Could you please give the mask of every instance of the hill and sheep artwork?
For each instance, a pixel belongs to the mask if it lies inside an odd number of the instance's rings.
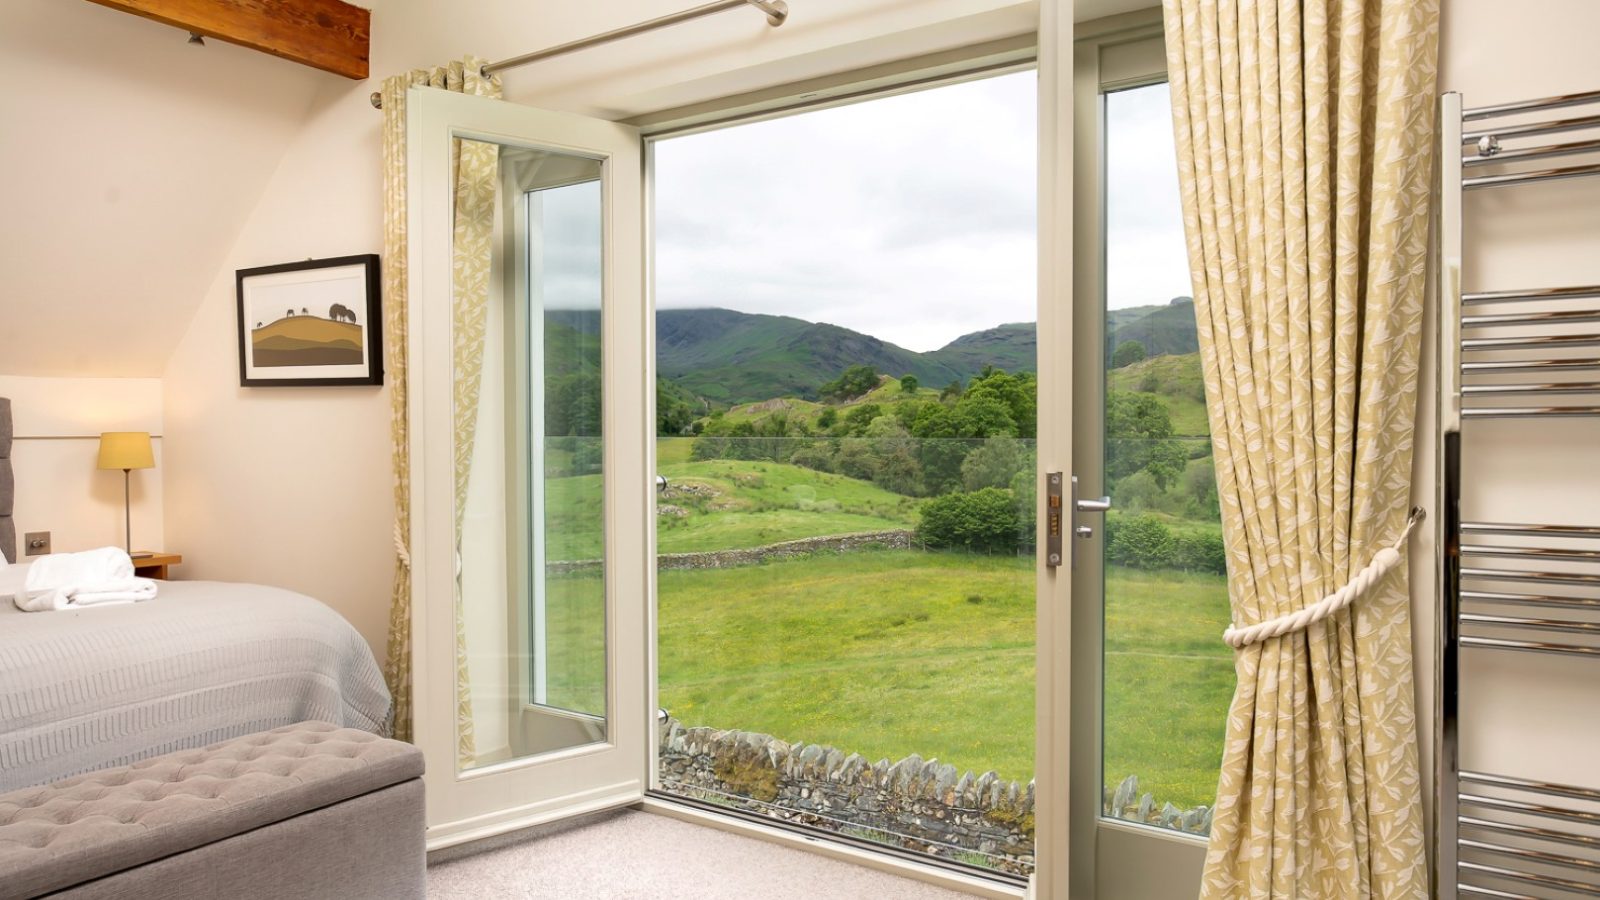
[[[289,309],[277,320],[267,323],[257,322],[250,334],[252,364],[257,367],[356,365],[364,363],[363,330],[358,321],[356,313],[343,304],[335,303],[330,306],[325,317],[319,316],[304,308],[299,310]]]
[[[382,384],[381,311],[379,259],[374,253],[237,270],[238,336],[241,387],[286,387]]]

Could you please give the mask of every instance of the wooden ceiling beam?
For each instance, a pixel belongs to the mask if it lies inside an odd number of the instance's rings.
[[[339,0],[89,0],[100,5],[130,13],[208,37],[247,47],[359,81],[369,76],[370,11]]]

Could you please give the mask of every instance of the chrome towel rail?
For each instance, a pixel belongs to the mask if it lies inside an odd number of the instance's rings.
[[[1434,876],[1436,895],[1511,898],[1600,896],[1600,791],[1460,769],[1461,654],[1485,651],[1547,654],[1600,663],[1600,526],[1463,521],[1461,503],[1464,421],[1600,418],[1600,328],[1600,302],[1600,284],[1463,292],[1462,195],[1467,190],[1600,176],[1600,90],[1463,111],[1459,93],[1441,97],[1437,249],[1438,473],[1436,543],[1439,548],[1435,731]],[[1515,121],[1505,117],[1572,108],[1572,114]],[[1551,168],[1528,168],[1527,162],[1566,156],[1570,162]],[[1570,138],[1541,142],[1540,136],[1583,131]],[[1570,433],[1563,429],[1541,439],[1559,439]]]

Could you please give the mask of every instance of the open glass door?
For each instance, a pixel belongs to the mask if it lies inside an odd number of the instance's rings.
[[[426,755],[430,849],[640,799],[649,761],[645,634],[648,530],[645,363],[640,137],[627,126],[427,88],[413,88],[406,97],[410,209],[412,504],[415,734]]]
[[[1111,497],[1105,516],[1080,516],[1073,592],[1072,897],[1159,899],[1195,896],[1199,883],[1233,683],[1233,652],[1219,639],[1228,622],[1227,583],[1185,245],[1160,20],[1152,14],[1144,24],[1126,19],[1080,29],[1076,50],[1076,230],[1073,457],[1082,497]]]

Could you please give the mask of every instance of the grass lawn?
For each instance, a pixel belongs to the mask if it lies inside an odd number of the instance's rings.
[[[1113,787],[1130,773],[1139,776],[1140,792],[1152,792],[1158,804],[1168,800],[1181,807],[1213,803],[1221,754],[1226,714],[1234,686],[1233,652],[1220,638],[1229,620],[1226,580],[1221,576],[1112,567],[1107,576],[1105,626],[1105,711],[1104,776]]]
[[[1032,564],[1026,560],[911,551],[880,551],[817,557],[728,570],[668,571],[660,573],[660,694],[662,705],[687,724],[765,732],[790,741],[827,744],[876,760],[918,754],[980,773],[991,768],[1007,778],[1026,780],[1033,775],[1034,589]],[[1184,806],[1212,803],[1225,715],[1233,684],[1231,652],[1219,640],[1226,621],[1226,589],[1220,577],[1113,569],[1108,584],[1106,775],[1112,785],[1131,773],[1160,800]]]

